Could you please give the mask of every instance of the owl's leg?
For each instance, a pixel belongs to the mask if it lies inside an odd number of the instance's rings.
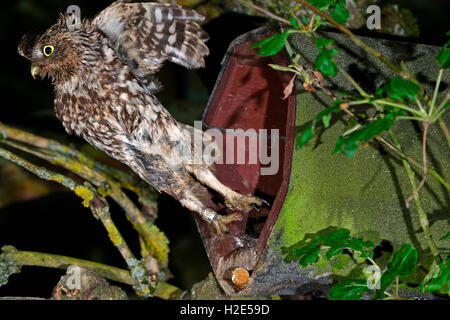
[[[223,235],[228,233],[227,224],[233,221],[241,220],[242,216],[237,213],[231,214],[224,216],[218,214],[213,210],[204,205],[204,201],[208,193],[207,189],[193,179],[189,173],[184,168],[180,167],[175,170],[167,165],[166,161],[159,155],[151,155],[147,154],[141,157],[142,161],[136,161],[132,167],[141,177],[159,191],[167,193],[175,198],[185,207],[192,211],[196,212],[206,221],[214,225],[219,234]]]
[[[225,199],[225,204],[229,207],[234,207],[239,209],[244,210],[250,211],[254,205],[261,206],[262,200],[252,195],[244,195],[234,191],[219,181],[215,176],[209,169],[204,168],[192,167],[192,173],[196,176],[199,181],[215,190],[221,194]]]
[[[194,194],[187,190],[188,191],[184,191],[179,200],[182,205],[192,211],[199,213],[202,218],[209,223],[212,223],[215,227],[218,233],[221,235],[229,234],[227,224],[233,221],[239,221],[243,218],[239,213],[235,213],[223,216],[218,214],[213,210],[205,206]]]

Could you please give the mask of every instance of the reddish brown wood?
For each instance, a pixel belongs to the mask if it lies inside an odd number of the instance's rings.
[[[197,217],[197,222],[213,268],[223,288],[229,293],[233,293],[233,289],[227,286],[226,281],[221,279],[228,268],[243,267],[251,271],[261,255],[283,204],[287,191],[290,173],[295,129],[296,98],[294,94],[283,100],[283,90],[293,75],[272,69],[268,64],[289,65],[288,59],[284,51],[270,57],[258,57],[256,49],[249,49],[251,44],[270,35],[259,30],[243,36],[232,43],[226,57],[222,72],[204,115],[204,127],[209,128],[254,130],[265,129],[279,129],[279,169],[276,175],[260,175],[261,165],[258,158],[258,164],[216,164],[216,177],[232,189],[244,194],[253,193],[271,202],[271,208],[264,206],[258,211],[254,210],[244,214],[244,220],[229,225],[230,232],[235,237],[218,238],[213,227]],[[211,194],[211,200],[208,205],[222,214],[230,214],[231,210],[215,203]],[[225,153],[227,136],[225,132],[222,137]],[[248,162],[248,139],[246,139],[246,162]],[[235,161],[237,147],[235,139]]]

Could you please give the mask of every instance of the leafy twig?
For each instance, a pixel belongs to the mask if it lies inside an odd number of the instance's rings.
[[[289,20],[285,19],[270,12],[248,1],[244,0],[240,0],[241,3],[246,6],[250,8],[254,9],[259,12],[273,19],[289,25],[290,24]]]
[[[311,4],[304,0],[295,0],[299,3],[303,5],[311,10],[318,15],[332,24],[340,31],[345,34],[356,44],[363,49],[377,58],[388,66],[392,70],[400,75],[404,75],[401,69],[389,60],[381,53],[367,45],[363,42],[355,35],[348,29],[331,17]]]
[[[424,233],[425,238],[433,256],[434,256],[436,263],[439,263],[442,259],[435,243],[432,237],[429,226],[429,221],[427,216],[421,204],[420,199],[417,193],[414,196],[414,198],[417,210],[419,216],[419,220]],[[407,160],[402,159],[403,165],[407,173],[413,192],[417,189],[415,179],[414,172],[411,168]],[[393,130],[390,130],[389,133],[397,148],[401,151],[401,147],[397,137]]]

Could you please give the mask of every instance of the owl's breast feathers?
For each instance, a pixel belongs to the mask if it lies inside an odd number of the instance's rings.
[[[82,60],[83,66],[79,66],[84,72],[77,72],[75,76],[64,82],[55,84],[55,109],[57,116],[62,122],[67,131],[81,136],[95,146],[103,150],[115,158],[123,159],[122,151],[129,145],[136,146],[143,144],[149,145],[164,137],[171,140],[171,135],[176,135],[180,127],[176,121],[153,95],[148,82],[144,84],[135,78],[128,66],[123,63],[114,55],[114,51],[109,47],[105,38],[99,34],[92,39],[97,40],[101,59]],[[88,64],[89,71],[85,70]],[[158,86],[154,82],[153,87]]]

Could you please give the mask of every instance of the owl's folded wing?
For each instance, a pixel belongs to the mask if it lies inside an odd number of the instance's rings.
[[[193,10],[176,5],[155,3],[125,3],[117,1],[99,13],[93,20],[94,25],[105,34],[118,57],[129,66],[135,76],[142,79],[159,70],[166,59],[189,68],[199,68],[205,65],[204,57],[210,53],[204,42],[208,40],[208,36],[197,23],[205,18]]]

